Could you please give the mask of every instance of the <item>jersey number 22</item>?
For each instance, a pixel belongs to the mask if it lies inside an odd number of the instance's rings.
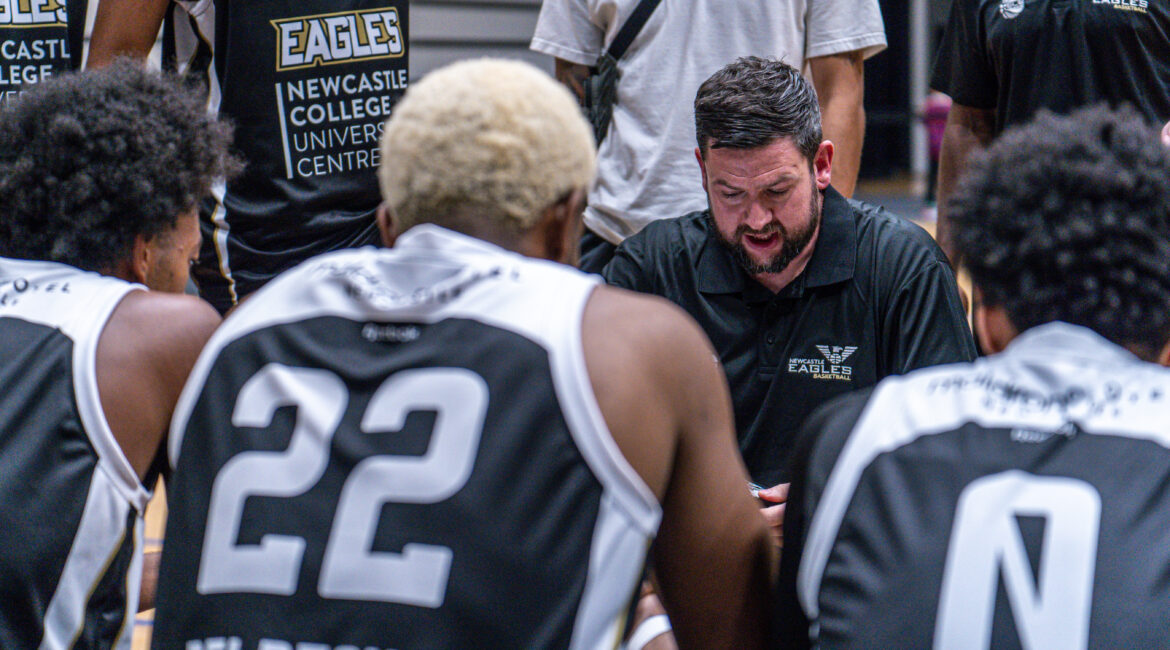
[[[452,559],[450,547],[408,542],[400,554],[370,551],[384,502],[423,504],[443,501],[459,491],[469,479],[476,456],[488,401],[488,387],[481,376],[464,368],[425,368],[400,371],[388,377],[374,393],[359,425],[362,433],[398,431],[411,411],[434,410],[437,414],[430,444],[424,456],[372,456],[359,462],[343,483],[316,590],[321,597],[385,601],[433,608],[442,606]],[[294,497],[305,493],[322,478],[328,464],[330,443],[345,412],[349,396],[345,383],[331,371],[272,364],[251,376],[240,391],[231,417],[234,427],[267,427],[278,407],[296,406],[296,421],[289,446],[283,452],[246,451],[231,457],[218,473],[213,484],[197,584],[200,594],[243,592],[292,595],[296,590],[306,539],[290,535],[265,534],[257,545],[237,544],[246,499],[251,496]]]

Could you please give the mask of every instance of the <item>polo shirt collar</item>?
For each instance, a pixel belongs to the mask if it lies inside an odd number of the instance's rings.
[[[857,244],[857,233],[852,208],[844,197],[831,186],[825,189],[820,234],[808,266],[781,294],[801,295],[804,289],[830,285],[851,279],[854,274]],[[697,261],[698,287],[700,292],[712,294],[744,293],[747,299],[769,299],[773,296],[771,292],[748,276],[718,239],[717,233],[710,231],[708,224],[708,237]]]

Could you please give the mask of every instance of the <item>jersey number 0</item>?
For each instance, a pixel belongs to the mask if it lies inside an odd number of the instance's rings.
[[[384,502],[423,504],[444,501],[467,483],[476,457],[488,401],[487,383],[477,373],[461,368],[426,368],[401,371],[388,377],[374,393],[360,422],[361,433],[400,431],[409,413],[428,409],[437,413],[430,445],[423,456],[372,456],[359,462],[343,483],[316,590],[321,597],[385,601],[433,608],[442,606],[452,559],[450,547],[408,542],[400,554],[370,551]],[[296,406],[296,421],[289,446],[282,452],[243,451],[227,461],[214,480],[196,589],[203,594],[242,592],[292,595],[296,590],[306,539],[290,535],[264,535],[256,546],[237,544],[246,499],[251,496],[294,497],[305,493],[320,480],[328,464],[330,443],[346,410],[349,395],[344,382],[334,373],[319,369],[300,368],[269,363],[247,381],[240,391],[231,417],[234,427],[268,427],[277,407]]]
[[[975,480],[960,494],[943,576],[934,647],[967,650],[990,648],[998,579],[1002,577],[1023,648],[1087,648],[1101,505],[1098,490],[1082,480],[1062,477],[1032,475],[1021,471],[1008,471]],[[1017,521],[1017,516],[1042,517],[1045,524],[1038,570],[1034,577]]]

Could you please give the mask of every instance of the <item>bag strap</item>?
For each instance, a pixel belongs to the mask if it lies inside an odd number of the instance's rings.
[[[640,31],[661,0],[641,0],[619,32],[607,50],[608,54],[616,61],[622,57],[636,36]]]

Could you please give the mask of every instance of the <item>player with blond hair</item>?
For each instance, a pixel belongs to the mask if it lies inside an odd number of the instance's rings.
[[[650,542],[663,596],[681,644],[696,647],[762,647],[768,641],[772,548],[764,521],[744,487],[746,472],[735,447],[728,390],[707,339],[689,318],[665,301],[610,288],[567,266],[576,256],[583,196],[595,170],[592,136],[567,90],[527,64],[482,59],[436,70],[410,90],[385,128],[380,178],[385,201],[378,219],[387,248],[339,252],[315,258],[273,281],[229,317],[201,358],[180,403],[169,451],[176,475],[161,576],[155,643],[160,648],[290,648],[294,647],[463,648],[613,648],[619,643]]]

